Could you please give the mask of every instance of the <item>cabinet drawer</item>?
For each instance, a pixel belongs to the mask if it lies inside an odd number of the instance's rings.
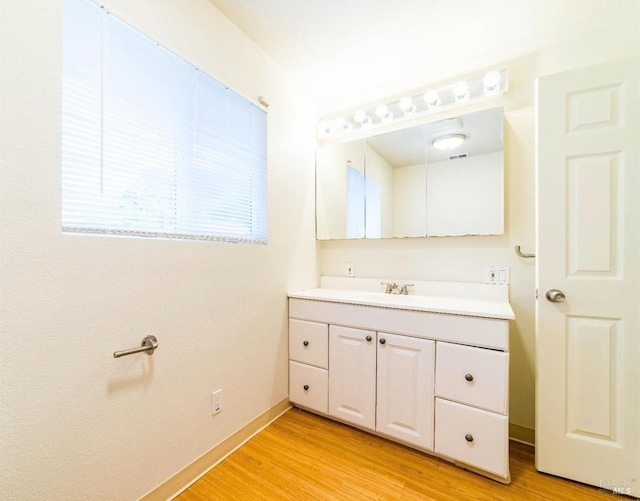
[[[289,398],[291,402],[305,408],[327,414],[328,396],[328,371],[326,370],[292,361],[289,361]]]
[[[289,359],[327,369],[328,367],[328,324],[289,319]]]
[[[436,344],[436,380],[435,395],[503,414],[507,414],[508,389],[508,371],[509,357],[508,353],[441,342]]]
[[[435,435],[435,452],[505,478],[509,478],[508,449],[508,417],[464,405],[436,398]]]

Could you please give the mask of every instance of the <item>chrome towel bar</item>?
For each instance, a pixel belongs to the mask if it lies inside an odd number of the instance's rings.
[[[113,353],[113,357],[116,358],[141,352],[147,352],[148,356],[154,354],[154,350],[158,348],[158,345],[156,337],[152,335],[147,335],[149,336],[144,337],[141,343],[140,347],[125,350],[121,351],[117,351]]]

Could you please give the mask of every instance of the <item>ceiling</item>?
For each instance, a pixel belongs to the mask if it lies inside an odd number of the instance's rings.
[[[322,113],[328,113],[373,101],[407,90],[453,78],[463,73],[498,66],[502,62],[534,52],[544,43],[561,40],[589,30],[609,16],[613,7],[622,8],[637,0],[209,0],[274,60],[286,69],[320,104]]]

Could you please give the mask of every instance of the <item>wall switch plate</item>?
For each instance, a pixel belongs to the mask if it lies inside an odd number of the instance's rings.
[[[487,266],[485,269],[485,283],[493,285],[509,285],[509,266],[493,266]]]
[[[220,389],[213,392],[212,393],[212,415],[214,415],[220,412],[221,412],[222,408],[221,402],[222,394],[222,389]]]
[[[355,277],[355,273],[354,264],[352,263],[345,263],[345,276],[350,278],[354,278]]]

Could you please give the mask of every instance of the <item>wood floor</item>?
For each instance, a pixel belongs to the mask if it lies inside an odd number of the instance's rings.
[[[510,463],[512,479],[511,485],[504,485],[464,470],[445,461],[310,413],[293,408],[239,449],[179,496],[180,501],[239,500],[453,500],[523,500],[584,501],[604,499],[611,501],[612,495],[594,488],[537,472],[534,466],[534,453],[532,447],[512,442]]]

